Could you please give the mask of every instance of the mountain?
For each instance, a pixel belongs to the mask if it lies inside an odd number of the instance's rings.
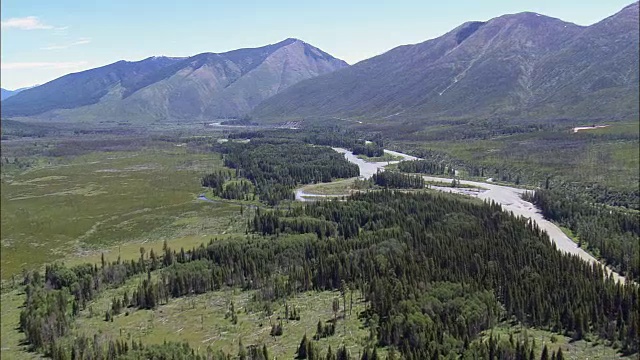
[[[346,118],[374,121],[414,121],[485,118],[535,118],[542,119],[565,118],[582,118],[587,119],[638,116],[638,5],[637,1],[616,14],[590,26],[584,27],[531,12],[506,15],[483,22],[468,22],[437,38],[418,44],[397,47],[383,54],[329,74],[301,82],[260,104],[252,113],[255,119]]]
[[[85,120],[112,119],[210,119],[236,117],[247,113],[263,100],[280,92],[297,82],[349,66],[344,62],[298,39],[287,39],[278,43],[258,48],[236,50],[224,53],[204,53],[185,58],[153,57],[135,62],[121,61],[98,68],[67,75],[12,97],[2,104],[3,116],[17,117],[28,116],[52,119],[81,119]]]
[[[0,101],[10,97],[24,90],[32,88],[33,87],[23,87],[25,88],[21,88],[14,90],[9,90],[2,88],[0,88]]]
[[[5,88],[0,88],[0,101],[3,100],[4,100],[9,97],[16,94],[16,91],[4,89]]]

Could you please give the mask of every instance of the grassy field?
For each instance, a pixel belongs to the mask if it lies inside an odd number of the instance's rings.
[[[483,332],[480,338],[482,340],[487,340],[492,333],[494,337],[499,337],[501,341],[508,341],[510,332],[514,334],[514,340],[528,338],[531,344],[534,340],[536,345],[535,358],[539,359],[541,355],[543,347],[546,345],[550,353],[561,348],[565,359],[591,359],[595,360],[600,359],[611,359],[626,358],[630,359],[637,358],[637,354],[627,357],[623,357],[619,354],[612,347],[606,346],[600,342],[585,340],[573,341],[570,337],[539,329],[523,327],[517,324],[501,323],[493,328],[492,330]]]
[[[339,180],[328,183],[321,183],[308,185],[303,187],[304,192],[311,194],[326,195],[341,195],[348,194],[352,191],[355,190],[354,185],[356,178],[349,178],[351,179]]]
[[[202,175],[222,166],[220,157],[215,154],[193,152],[181,144],[127,151],[93,151],[71,156],[45,156],[33,154],[55,146],[40,142],[16,151],[23,165],[15,164],[13,158],[2,168],[2,277],[6,285],[12,285],[12,274],[19,283],[21,269],[34,268],[58,260],[68,264],[99,263],[103,254],[107,261],[139,258],[140,247],[160,253],[165,240],[174,249],[195,247],[212,239],[244,234],[247,219],[253,211],[246,205],[243,216],[239,215],[241,204],[248,205],[256,202],[224,201],[205,202],[196,198],[205,191],[199,183]],[[100,333],[106,336],[136,337],[147,343],[160,343],[165,340],[184,340],[203,352],[208,345],[233,353],[237,352],[239,338],[247,346],[253,344],[266,344],[271,354],[281,357],[293,355],[304,332],[313,337],[318,320],[325,322],[333,317],[331,302],[339,293],[326,292],[301,294],[289,300],[289,306],[296,306],[301,314],[301,321],[284,321],[284,334],[276,338],[269,335],[270,324],[284,313],[284,304],[272,304],[273,315],[266,316],[263,308],[252,300],[253,293],[230,289],[186,298],[175,299],[153,311],[142,310],[116,316],[114,323],[104,322],[104,314],[113,296],[137,285],[139,279],[133,279],[124,287],[108,290],[82,313],[76,323],[75,333]],[[2,291],[2,330],[0,355],[4,358],[17,359],[41,358],[38,354],[26,352],[21,342],[24,337],[17,329],[24,294],[21,286],[7,286]],[[366,345],[369,332],[357,316],[365,307],[357,294],[353,313],[338,321],[337,335],[317,341],[323,352],[331,344],[334,349],[343,344],[353,349]],[[231,301],[236,305],[239,321],[235,326],[224,316]],[[95,313],[89,317],[90,308]]]
[[[504,167],[520,170],[527,173],[529,178],[545,179],[548,175],[587,183],[594,182],[616,189],[637,190],[637,185],[640,178],[640,147],[638,139],[640,124],[636,122],[616,123],[608,127],[574,133],[570,131],[558,132],[545,131],[494,137],[486,139],[466,139],[462,141],[403,141],[396,144],[401,149],[430,149],[442,152],[468,163],[490,167]],[[485,173],[486,177],[492,177],[492,173]]]
[[[340,309],[335,335],[315,341],[322,353],[326,351],[329,345],[334,349],[344,344],[355,356],[363,346],[370,344],[369,331],[360,315],[366,306],[358,292],[354,292],[353,308],[344,315],[340,293],[327,291],[301,293],[287,300],[290,309],[295,306],[301,317],[299,321],[283,320],[283,335],[276,337],[270,336],[271,324],[276,324],[285,312],[283,303],[271,303],[271,315],[267,315],[263,304],[253,301],[254,292],[229,289],[170,300],[168,304],[162,305],[155,310],[140,310],[126,309],[111,322],[106,322],[104,318],[105,311],[110,308],[114,296],[121,297],[126,289],[130,294],[145,275],[130,280],[122,287],[105,291],[99,298],[93,301],[80,314],[75,322],[74,334],[85,334],[92,337],[96,332],[105,338],[119,338],[142,340],[146,344],[157,344],[166,341],[185,341],[204,354],[208,346],[233,354],[237,353],[239,339],[246,347],[253,344],[266,345],[271,355],[280,358],[292,358],[304,333],[312,340],[319,320],[325,323],[333,319],[332,302],[334,298],[340,298]],[[9,359],[35,359],[40,357],[36,354],[27,352],[21,342],[23,335],[16,330],[19,322],[19,313],[25,295],[16,289],[2,294],[2,331],[0,356]],[[233,301],[238,318],[237,324],[233,324],[225,315]],[[350,302],[347,295],[347,309]],[[382,348],[380,354],[386,353]]]
[[[379,162],[394,161],[398,161],[404,159],[400,156],[392,155],[384,152],[383,156],[375,157],[370,157],[366,155],[362,154],[356,156],[364,161],[371,162]]]
[[[42,357],[37,354],[24,351],[24,346],[20,343],[24,339],[24,335],[18,331],[20,315],[20,311],[25,299],[24,293],[22,289],[15,289],[8,292],[3,292],[0,296],[0,302],[2,305],[0,308],[0,313],[2,321],[0,321],[0,358],[5,359],[25,360],[30,359],[38,359]]]
[[[78,255],[95,254],[98,249],[107,249],[114,254],[114,244],[136,244],[122,247],[120,253],[137,252],[138,244],[153,242],[157,246],[164,240],[178,239],[188,245],[191,239],[244,230],[244,220],[238,219],[239,205],[220,203],[207,203],[196,199],[201,192],[200,177],[205,173],[221,165],[220,157],[210,153],[191,153],[184,147],[171,146],[159,149],[148,149],[139,151],[97,152],[69,158],[38,158],[37,163],[26,169],[3,168],[1,202],[2,279],[6,279],[26,268],[32,268],[57,259],[72,258]]]
[[[340,292],[306,292],[290,298],[287,302],[290,310],[294,305],[302,317],[299,321],[283,320],[283,335],[276,337],[270,335],[271,324],[277,324],[279,317],[285,317],[284,303],[271,304],[272,315],[268,315],[264,309],[264,304],[252,300],[254,292],[229,289],[170,300],[168,304],[159,306],[156,310],[138,310],[116,316],[113,322],[105,322],[104,312],[111,307],[111,299],[115,296],[121,297],[127,288],[130,295],[133,289],[141,279],[132,279],[124,287],[107,291],[89,306],[93,308],[94,316],[90,316],[89,307],[81,313],[76,322],[76,333],[83,334],[101,333],[106,337],[120,337],[139,339],[146,343],[152,344],[167,341],[187,341],[194,348],[204,353],[208,346],[233,354],[237,354],[239,339],[246,346],[254,344],[267,346],[271,355],[280,358],[292,358],[305,332],[310,340],[315,333],[318,321],[326,322],[333,319],[332,303],[333,299],[340,296]],[[358,293],[354,293],[354,304],[351,315],[341,318],[342,311],[338,316],[336,335],[316,341],[323,353],[330,344],[334,350],[343,344],[357,354],[357,349],[368,343],[369,331],[358,316],[364,309],[365,304]],[[237,324],[233,324],[226,314],[232,301],[238,317]],[[349,307],[349,297],[347,297],[347,307]]]
[[[443,187],[454,187],[452,183],[452,181],[425,181],[425,185],[429,185]],[[476,189],[483,190],[487,190],[486,188],[479,186],[464,184],[457,183],[455,187],[457,188]],[[421,174],[414,174],[419,176],[423,174]]]

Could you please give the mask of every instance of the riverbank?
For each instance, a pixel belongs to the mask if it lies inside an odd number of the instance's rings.
[[[541,213],[533,204],[522,199],[522,195],[529,190],[486,182],[480,182],[465,180],[457,180],[460,184],[469,186],[477,189],[431,186],[431,189],[446,192],[464,193],[466,195],[476,197],[483,200],[496,202],[506,211],[510,211],[515,215],[524,217],[532,220],[543,230],[547,232],[551,240],[556,246],[558,250],[577,256],[588,262],[602,264],[593,256],[581,248],[557,226],[543,217]],[[361,178],[368,179],[379,170],[390,164],[400,162],[375,162],[369,163],[359,158],[348,150],[340,148],[332,148],[338,152],[344,154],[346,159],[359,166]],[[313,200],[330,196],[305,192],[304,187],[296,190],[296,200],[305,201]],[[429,176],[422,176],[426,181],[433,182],[450,183],[454,179]],[[404,160],[416,160],[416,157],[393,151],[385,150],[385,152],[400,157]],[[624,282],[625,278],[607,267],[607,273],[612,274],[615,280]],[[330,195],[332,197],[348,196],[348,194]]]

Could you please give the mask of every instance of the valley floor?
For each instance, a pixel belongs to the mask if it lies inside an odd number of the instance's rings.
[[[2,165],[2,330],[0,356],[15,359],[40,358],[37,354],[24,351],[23,334],[17,331],[24,293],[19,283],[23,269],[39,269],[46,263],[58,260],[70,265],[139,259],[142,249],[160,254],[166,241],[173,249],[192,249],[212,239],[249,236],[247,222],[253,214],[253,202],[216,199],[212,202],[197,200],[202,191],[200,175],[223,167],[220,157],[195,146],[166,142],[145,148],[117,151],[98,149],[75,156],[51,156],[39,158],[23,168],[19,153]],[[133,288],[142,280],[142,276],[130,280],[126,286],[108,290],[81,312],[74,327],[74,334],[91,334],[97,330],[106,336],[132,338],[156,345],[168,340],[186,341],[194,348],[203,351],[211,344],[230,353],[237,351],[239,339],[252,344],[265,344],[271,354],[283,358],[293,356],[303,333],[313,337],[318,321],[327,322],[332,318],[332,301],[341,294],[334,291],[306,292],[289,299],[290,304],[298,306],[302,314],[301,321],[285,321],[283,336],[270,336],[271,325],[283,317],[283,303],[271,303],[268,311],[252,300],[255,292],[231,288],[204,294],[173,299],[154,310],[131,310],[114,317],[113,323],[105,321],[104,314],[110,308],[113,297]],[[598,261],[580,248],[555,225],[544,219],[531,203],[522,200],[521,195],[527,190],[490,183],[460,180],[470,188],[430,187],[442,191],[463,191],[483,200],[491,200],[501,204],[504,209],[531,219],[547,232],[560,250],[577,255],[588,261]],[[322,351],[344,345],[351,350],[372,344],[370,330],[360,315],[368,306],[358,292],[352,313],[338,321],[336,335],[317,342]],[[549,349],[560,347],[578,358],[606,359],[617,357],[615,349],[593,341],[570,342],[568,337],[530,328],[526,333],[537,340],[540,352],[543,343],[553,342]],[[296,200],[307,200],[330,196],[342,196],[352,191],[356,178],[306,186],[296,191]],[[359,167],[364,179],[398,160],[371,163],[355,156],[345,149],[334,148]],[[238,325],[232,325],[226,315],[230,301],[238,308]],[[493,329],[498,334],[518,330],[518,324],[502,323]],[[410,160],[418,158],[385,149],[390,156]],[[453,179],[424,176],[431,183],[450,183]]]

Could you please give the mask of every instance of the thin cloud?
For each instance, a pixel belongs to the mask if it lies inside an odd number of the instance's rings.
[[[76,68],[89,64],[85,61],[80,61],[78,62],[22,62],[4,63],[0,63],[1,70],[14,70],[37,69],[69,69]]]
[[[0,22],[2,29],[10,29],[31,30],[54,29],[54,27],[50,25],[45,24],[38,19],[40,18],[33,16],[27,16],[29,17],[15,18],[10,18],[6,20]]]
[[[40,48],[43,50],[57,50],[66,49],[75,46],[92,43],[90,38],[82,38],[74,42],[62,45],[51,45],[46,47]]]

